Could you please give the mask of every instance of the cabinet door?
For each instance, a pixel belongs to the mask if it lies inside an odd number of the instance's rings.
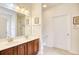
[[[33,45],[34,41],[30,41],[29,43],[28,41],[28,55],[32,55],[34,52],[34,46]]]
[[[18,47],[16,46],[14,47],[13,48],[13,55],[18,55]]]
[[[35,39],[37,40],[34,40],[34,54],[37,54],[39,49],[39,39]]]
[[[24,45],[24,54],[27,55],[28,55],[28,44],[26,42]]]
[[[24,55],[24,44],[22,44],[18,46],[18,55]]]
[[[10,48],[0,51],[0,54],[3,55],[13,55],[13,48]]]

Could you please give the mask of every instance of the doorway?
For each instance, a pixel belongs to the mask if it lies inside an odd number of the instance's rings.
[[[68,15],[59,15],[61,16],[56,16],[52,18],[54,27],[53,26],[54,32],[54,41],[53,41],[54,43],[54,47],[60,48],[65,50],[69,50],[70,48],[71,43],[70,42],[70,35],[71,37],[70,28],[70,20]]]

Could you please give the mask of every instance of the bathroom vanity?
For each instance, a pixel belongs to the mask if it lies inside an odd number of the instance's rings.
[[[29,14],[25,13],[21,13],[21,10],[20,12],[12,10],[2,6],[1,4],[0,6],[0,28],[1,26],[0,31],[0,55],[34,55],[38,53],[39,49],[39,40],[40,36],[39,36],[41,31],[41,27],[40,23],[38,24],[36,24],[34,20],[35,20],[35,19],[32,21],[33,14],[32,16],[31,11],[30,9]],[[37,16],[37,15],[35,16],[39,19],[42,19]],[[10,5],[9,3],[8,5]]]
[[[1,44],[0,45],[0,55],[36,55],[38,53],[39,49],[39,38],[33,38],[29,39],[25,39],[21,40],[23,39],[19,40],[16,40],[14,41]]]

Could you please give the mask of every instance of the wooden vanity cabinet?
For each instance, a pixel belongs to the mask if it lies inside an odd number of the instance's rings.
[[[28,55],[28,43],[24,43],[24,55]]]
[[[29,43],[28,41],[28,55],[32,55],[34,52],[34,41],[30,41]]]
[[[28,42],[28,55],[36,55],[38,53],[39,49],[39,39],[36,39],[30,42]]]
[[[18,46],[14,46],[16,47],[13,47],[13,55],[18,55]]]
[[[13,55],[13,48],[10,48],[0,51],[0,55]]]
[[[34,54],[37,54],[39,50],[39,39],[37,39],[33,41],[34,43]]]
[[[18,46],[18,55],[24,55],[24,44],[22,44]]]
[[[0,51],[0,55],[34,55],[38,53],[39,47],[39,39],[35,39],[35,40],[24,43],[10,48]]]

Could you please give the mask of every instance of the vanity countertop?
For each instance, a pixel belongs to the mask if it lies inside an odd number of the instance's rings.
[[[36,39],[39,38],[39,35],[35,35],[37,36],[31,36],[27,38],[23,37],[18,37],[14,38],[14,40],[10,42],[9,42],[6,40],[2,42],[0,42],[0,51],[5,49],[19,45],[23,43],[31,41]]]

